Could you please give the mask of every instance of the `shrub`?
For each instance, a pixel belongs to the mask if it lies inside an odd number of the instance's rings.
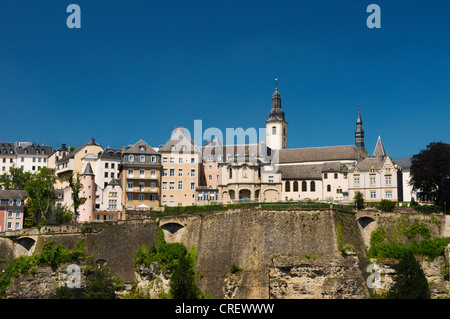
[[[381,200],[376,206],[379,210],[387,212],[389,212],[393,211],[396,206],[396,202],[388,200]]]
[[[239,265],[233,264],[230,266],[230,270],[229,270],[231,274],[235,274],[241,272],[243,269],[238,266]]]
[[[355,205],[357,209],[363,209],[364,207],[364,198],[362,193],[360,192],[356,192],[354,200],[355,201]]]

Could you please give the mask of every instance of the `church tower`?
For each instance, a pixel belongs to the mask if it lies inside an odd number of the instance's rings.
[[[359,106],[358,109],[358,114],[356,124],[355,139],[355,143],[356,147],[360,148],[364,148],[365,146],[364,137],[363,124],[360,113]]]
[[[272,96],[272,108],[269,113],[269,118],[266,122],[266,145],[273,150],[287,149],[287,124],[288,124],[285,120],[285,112],[281,108],[281,98],[279,93],[276,88]]]

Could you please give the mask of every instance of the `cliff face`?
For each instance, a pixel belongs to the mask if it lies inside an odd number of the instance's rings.
[[[367,297],[364,281],[364,276],[360,269],[364,267],[365,257],[360,234],[356,222],[352,216],[331,211],[271,211],[249,210],[247,211],[228,211],[194,218],[189,221],[187,228],[181,239],[187,247],[195,245],[197,249],[198,264],[197,268],[200,272],[199,285],[215,298],[231,297],[240,298],[350,298],[351,291],[355,291],[355,298]],[[352,255],[344,258],[339,247],[349,244],[353,250]],[[237,274],[232,274],[229,269],[234,264],[242,270]],[[340,235],[338,239],[336,230],[339,223]],[[356,231],[350,234],[350,230]]]
[[[274,211],[246,208],[191,216],[171,217],[126,223],[93,225],[81,232],[62,233],[54,231],[39,233],[34,250],[39,253],[45,241],[52,240],[72,249],[81,238],[85,241],[85,250],[92,255],[93,262],[105,260],[116,276],[120,276],[126,283],[138,284],[145,290],[156,282],[155,292],[168,287],[167,278],[155,281],[144,272],[137,277],[133,266],[133,257],[139,246],[156,242],[156,228],[161,225],[167,242],[181,242],[188,248],[196,246],[198,278],[200,288],[213,298],[334,298],[369,298],[369,292],[366,281],[368,276],[364,243],[358,223],[354,214],[334,211]],[[52,274],[45,269],[35,278],[29,277],[19,278],[13,282],[13,286],[30,288],[32,298],[39,298],[39,289],[31,289],[33,280],[37,280],[34,286],[53,287],[60,281],[60,274]],[[444,280],[446,260],[430,265],[430,280],[438,284],[434,286],[434,297],[443,296],[448,288],[448,281]],[[9,238],[0,238],[0,259],[5,262],[13,256],[14,245]],[[386,289],[393,271],[391,266],[385,265],[382,274]],[[23,292],[11,287],[11,295],[21,298]],[[42,299],[50,295],[49,290],[43,288]]]

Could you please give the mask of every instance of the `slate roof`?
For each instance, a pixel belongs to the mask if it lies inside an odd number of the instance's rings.
[[[15,155],[16,153],[15,148],[13,143],[6,142],[2,142],[1,144],[0,142],[0,155]]]
[[[367,151],[365,149],[359,148],[354,145],[348,145],[344,146],[318,147],[308,148],[286,149],[279,150],[279,164],[288,163],[313,162],[316,161],[328,161],[351,160],[356,160],[362,158],[368,157]]]
[[[316,164],[314,165],[288,165],[278,166],[278,172],[281,172],[282,180],[296,179],[300,180],[304,179],[311,180],[321,180],[323,165],[321,164]]]
[[[0,199],[23,199],[27,197],[28,196],[26,192],[23,190],[0,190]]]
[[[122,151],[121,149],[107,148],[102,152],[99,152],[99,158],[104,159],[116,159],[120,160],[121,159]]]
[[[88,162],[85,169],[83,173],[83,175],[94,175],[92,168],[90,163]]]
[[[412,164],[412,159],[410,158],[402,158],[398,159],[393,159],[394,163],[398,165],[404,169],[410,169],[410,168]]]
[[[127,154],[139,154],[158,155],[158,151],[157,153],[151,146],[141,139],[138,142],[133,145],[128,147],[124,153]]]
[[[50,146],[43,145],[39,145],[34,143],[30,143],[26,142],[27,143],[16,143],[16,145],[15,149],[17,154],[21,154],[40,155],[45,155],[49,156],[53,154],[53,148]]]

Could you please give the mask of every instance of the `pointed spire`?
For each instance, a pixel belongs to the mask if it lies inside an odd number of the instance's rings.
[[[90,163],[88,161],[88,163],[83,174],[84,175],[94,175],[92,168]]]
[[[359,106],[358,104],[358,112],[356,124],[355,139],[355,143],[356,147],[360,148],[364,148],[365,147],[364,136],[363,123],[361,117]]]
[[[381,139],[381,137],[379,136],[377,141],[375,149],[372,157],[385,157],[386,155],[386,153],[383,145]]]

